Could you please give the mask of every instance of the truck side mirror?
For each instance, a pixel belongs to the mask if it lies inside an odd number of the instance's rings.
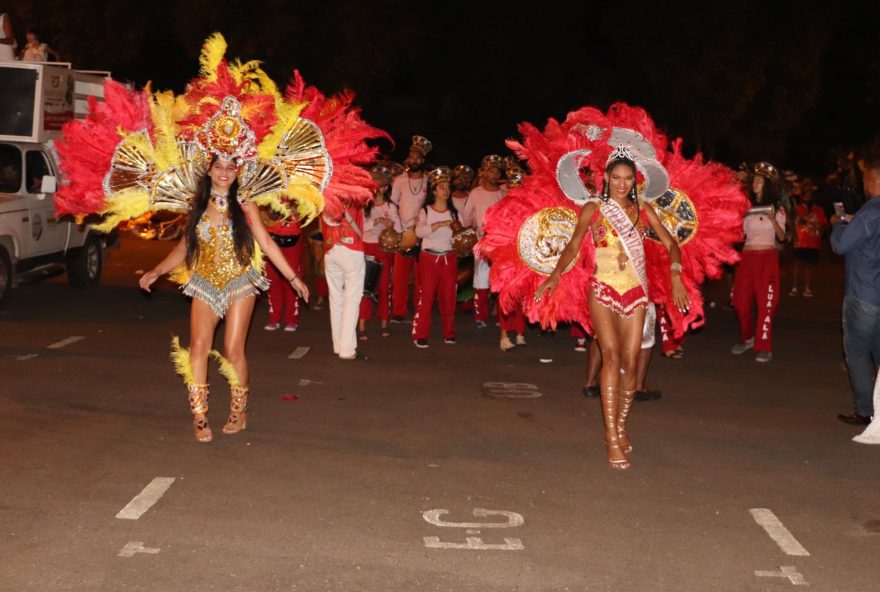
[[[43,175],[40,190],[41,193],[55,193],[57,190],[57,181],[55,176],[51,175]]]

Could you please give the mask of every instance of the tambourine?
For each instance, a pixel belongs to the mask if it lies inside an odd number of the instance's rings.
[[[454,232],[451,240],[453,249],[454,249],[459,257],[466,257],[471,255],[473,248],[478,241],[477,232],[471,228],[465,228]]]
[[[394,228],[389,226],[380,232],[378,239],[378,244],[383,251],[390,253],[395,253],[399,250],[399,246],[401,239],[401,233],[397,232]]]

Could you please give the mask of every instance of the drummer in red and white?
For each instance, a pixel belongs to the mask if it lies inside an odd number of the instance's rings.
[[[414,303],[418,302],[419,285],[418,260],[418,249],[412,248],[416,245],[415,226],[418,213],[424,204],[427,187],[427,181],[424,169],[426,155],[432,150],[432,144],[426,137],[415,135],[413,139],[408,156],[405,162],[406,170],[392,182],[390,201],[398,207],[398,212],[403,230],[403,236],[401,244],[402,251],[395,254],[394,262],[392,306],[392,322],[404,322],[407,314],[409,295],[410,272],[415,272],[415,284],[413,298]]]
[[[373,258],[382,265],[377,288],[376,314],[381,324],[381,336],[386,337],[391,335],[388,325],[390,317],[391,295],[391,279],[394,260],[394,255],[381,249],[379,243],[379,236],[386,228],[391,228],[400,233],[402,229],[396,206],[388,200],[392,171],[384,166],[374,166],[370,171],[377,185],[373,201],[364,209],[364,232],[363,236],[365,255]],[[367,340],[366,324],[373,316],[373,301],[365,296],[361,301],[358,328],[358,340]]]
[[[451,170],[447,167],[437,167],[429,173],[429,189],[424,207],[418,212],[416,233],[422,240],[419,270],[421,282],[421,290],[413,325],[412,336],[416,347],[427,348],[431,325],[433,305],[437,299],[445,344],[456,344],[454,318],[456,294],[457,256],[452,244],[453,231],[459,226],[455,209],[450,198]]]
[[[494,154],[483,157],[478,185],[471,190],[461,216],[461,225],[474,228],[481,239],[484,234],[483,223],[486,211],[493,205],[502,199],[506,192],[506,188],[501,186],[503,158]],[[489,271],[490,265],[488,261],[477,257],[475,261],[475,267],[473,285],[474,289],[475,317],[474,327],[485,328],[489,317]]]

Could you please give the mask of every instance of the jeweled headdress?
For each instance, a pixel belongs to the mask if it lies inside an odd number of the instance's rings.
[[[446,166],[441,166],[435,168],[428,173],[428,178],[429,184],[433,187],[440,183],[444,182],[449,183],[452,177],[452,170]]]
[[[419,135],[414,135],[412,138],[412,143],[410,151],[414,150],[420,152],[422,156],[426,156],[432,149],[432,145],[431,141],[424,137]]]

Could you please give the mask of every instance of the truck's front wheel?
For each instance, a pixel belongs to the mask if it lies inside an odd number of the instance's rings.
[[[11,297],[12,291],[12,286],[14,270],[13,270],[10,256],[4,247],[0,245],[0,310],[6,307]]]
[[[81,249],[72,255],[68,256],[66,263],[69,284],[75,288],[87,288],[97,286],[99,282],[103,266],[103,246],[100,238],[94,235],[90,235]]]

